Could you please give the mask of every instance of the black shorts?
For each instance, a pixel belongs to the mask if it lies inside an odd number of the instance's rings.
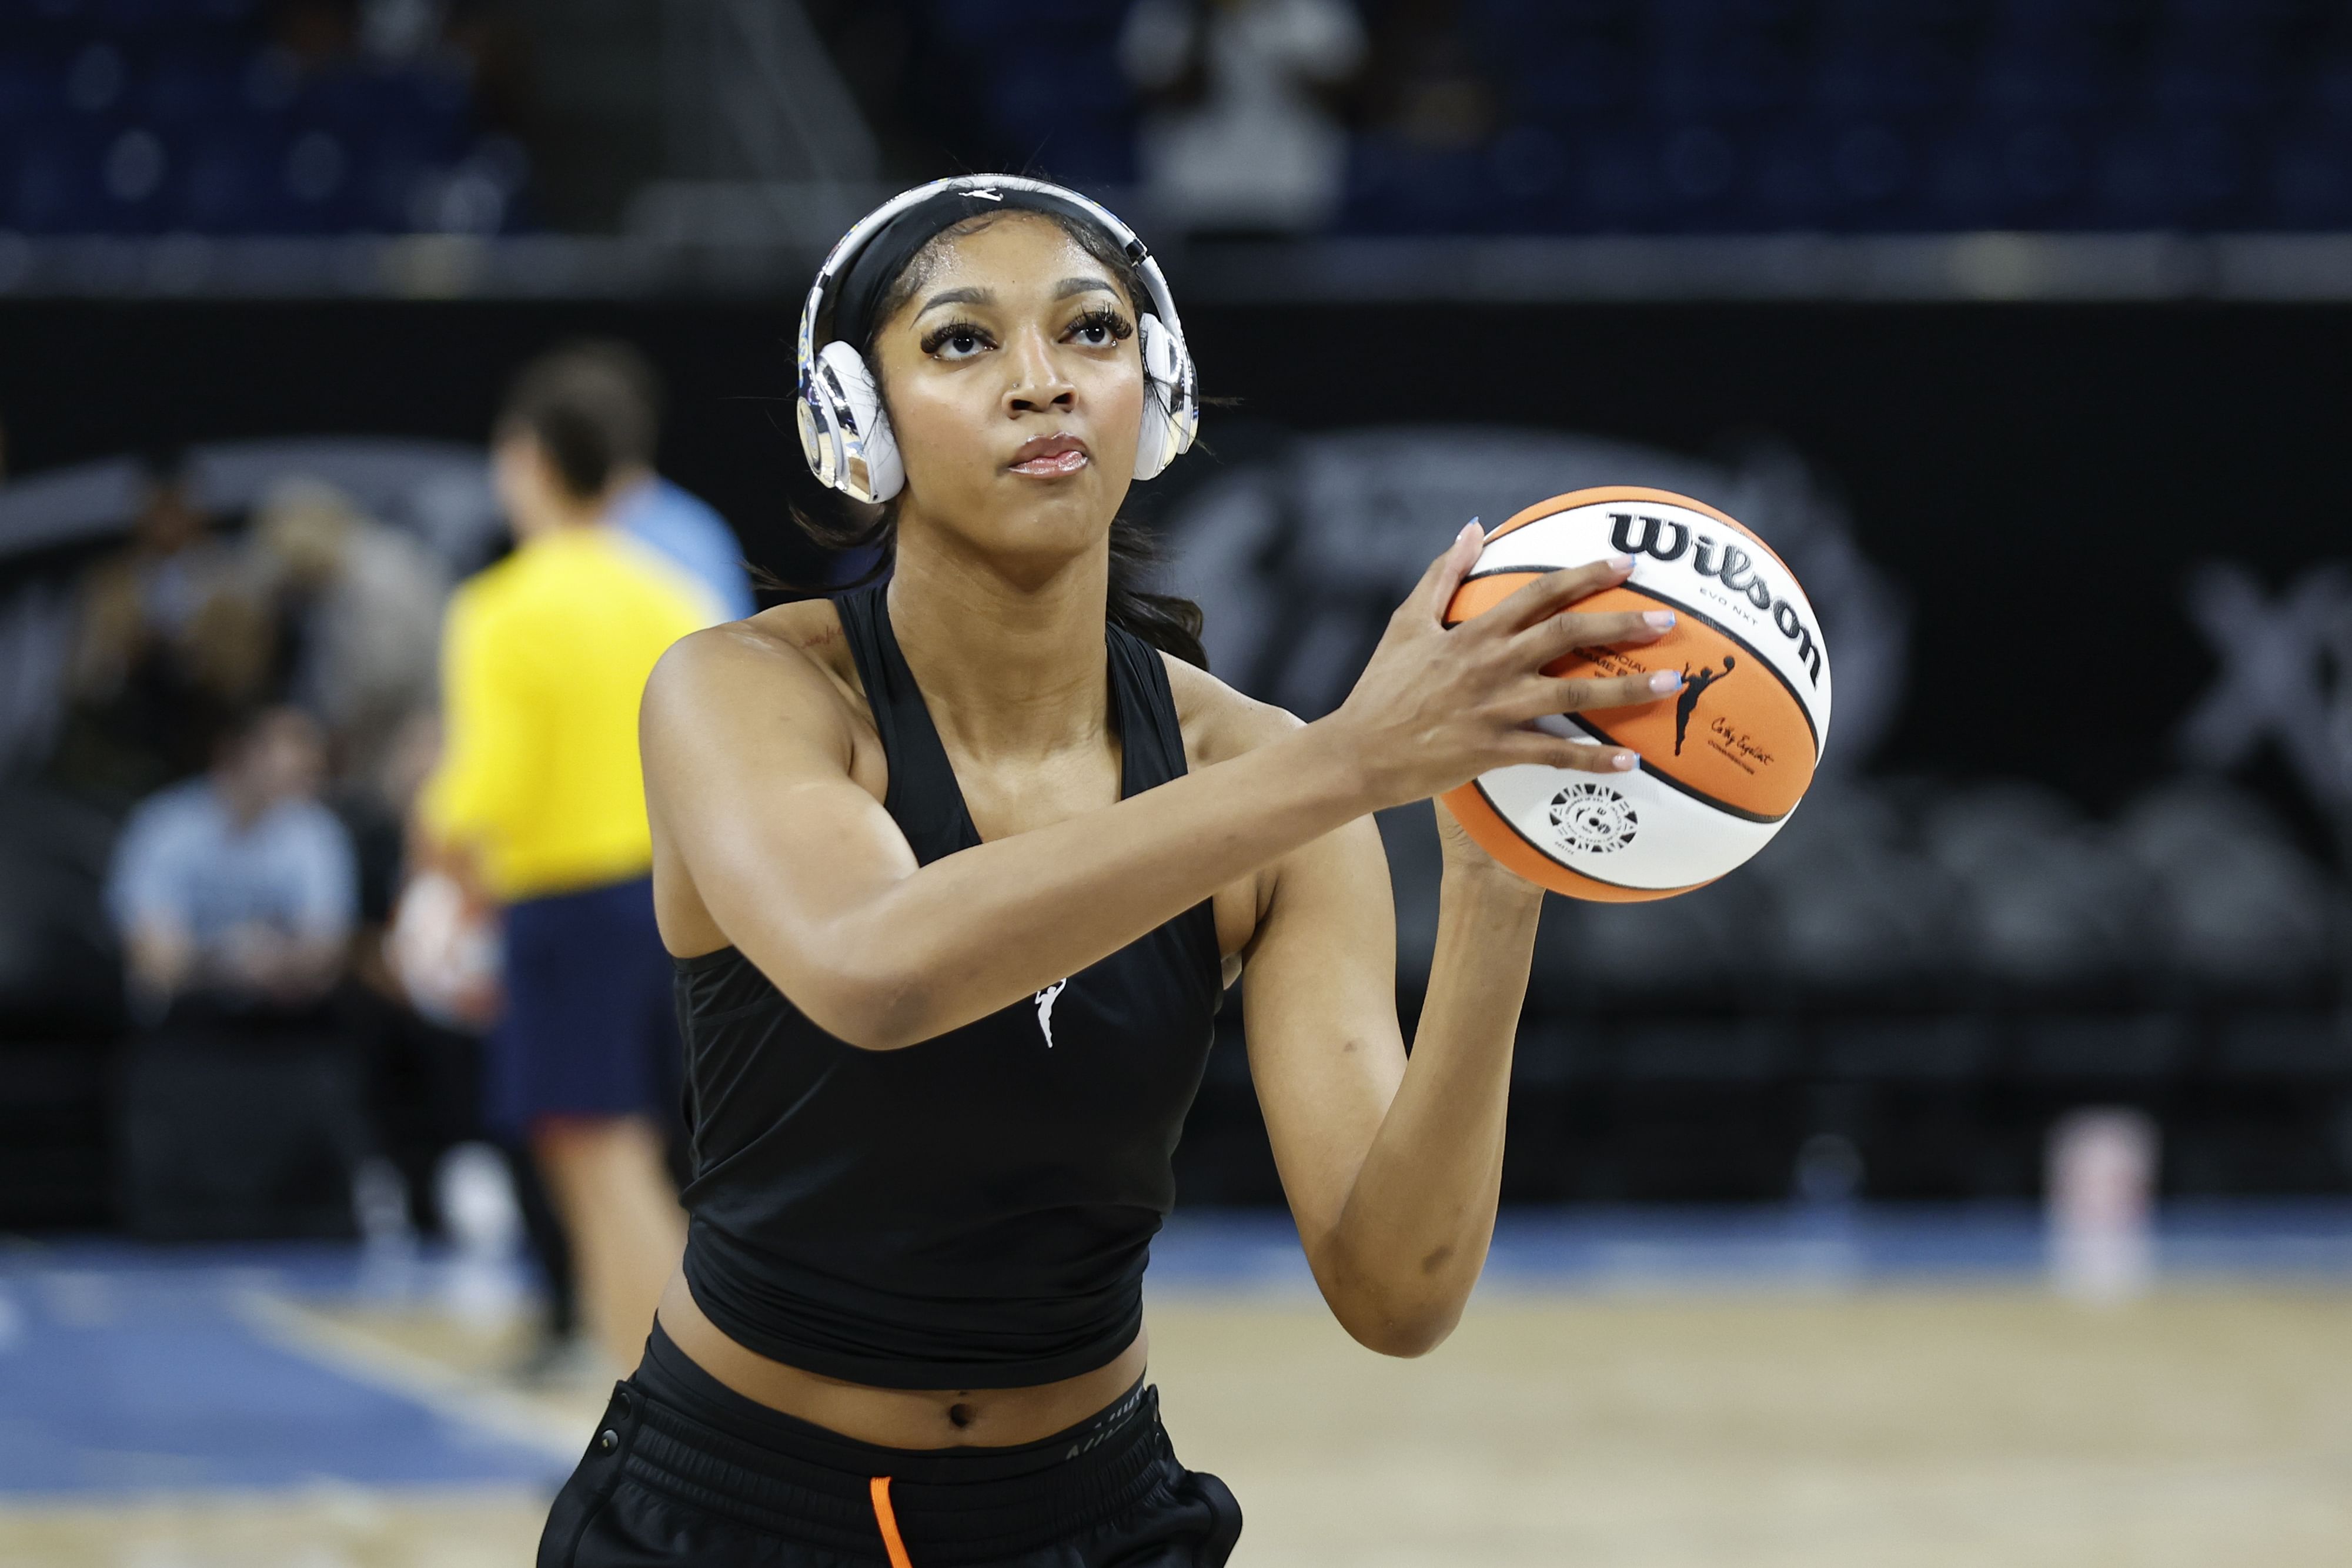
[[[1181,1467],[1159,1420],[1156,1389],[1140,1385],[1100,1414],[1055,1437],[1011,1448],[899,1450],[861,1443],[763,1407],[722,1386],[675,1348],[656,1328],[643,1365],[617,1386],[583,1461],[557,1497],[539,1550],[538,1568],[946,1568],[989,1564],[1011,1568],[1222,1568],[1241,1531],[1241,1510],[1222,1480]]]

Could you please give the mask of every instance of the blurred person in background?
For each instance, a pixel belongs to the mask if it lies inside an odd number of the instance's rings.
[[[324,748],[315,722],[295,708],[257,709],[226,729],[208,773],[147,799],[131,815],[116,851],[109,893],[138,1010],[151,1020],[184,1023],[227,1019],[252,1022],[313,1016],[342,974],[358,905],[352,847],[339,821],[318,799],[324,774]]]
[[[742,619],[756,609],[739,543],[724,520],[705,502],[654,471],[664,392],[656,371],[635,350],[614,340],[590,340],[558,350],[536,363],[538,373],[565,376],[597,397],[613,452],[610,472],[597,500],[610,524],[661,554],[702,583],[725,620]]]
[[[1368,46],[1356,13],[1344,0],[1139,0],[1129,16],[1119,44],[1123,68],[1154,109],[1145,119],[1139,147],[1148,200],[1161,216],[1189,231],[1299,234],[1326,227],[1338,214],[1347,172],[1347,137],[1328,101],[1360,68]]]
[[[335,748],[340,776],[370,780],[382,769],[405,722],[436,702],[441,612],[450,587],[438,559],[414,536],[364,516],[340,489],[315,480],[294,478],[274,486],[255,518],[252,540],[259,578],[278,606],[292,646],[289,695],[325,723]]]
[[[1375,17],[1372,46],[1356,86],[1357,111],[1367,130],[1409,150],[1457,153],[1477,147],[1494,136],[1499,118],[1500,96],[1465,36],[1460,0],[1388,0]]]
[[[184,453],[173,448],[148,456],[131,542],[93,567],[83,583],[70,681],[79,719],[59,758],[65,781],[133,795],[203,768],[223,717],[258,699],[269,674],[276,632],[267,608],[254,593],[235,553],[215,538],[196,497]]]
[[[526,366],[512,388],[494,429],[494,482],[517,543],[513,554],[463,584],[450,601],[444,631],[444,752],[419,800],[412,865],[424,888],[456,886],[473,911],[502,910],[503,967],[485,1075],[485,1113],[493,1130],[530,1149],[564,1228],[587,1323],[606,1355],[625,1365],[650,1328],[656,1297],[683,1249],[684,1225],[665,1155],[678,1047],[672,1014],[670,965],[656,927],[648,873],[652,856],[635,734],[639,697],[656,659],[675,640],[719,619],[702,584],[610,522],[615,486],[650,448],[645,400],[600,354],[572,350]]]

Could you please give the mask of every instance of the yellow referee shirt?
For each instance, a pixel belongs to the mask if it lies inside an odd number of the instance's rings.
[[[638,746],[637,719],[643,689],[658,657],[675,641],[719,619],[700,586],[654,552],[603,525],[561,528],[522,543],[510,556],[466,581],[453,596],[446,617],[443,653],[444,751],[419,804],[425,826],[436,839],[474,848],[489,891],[510,902],[642,876],[650,867],[651,851]]]

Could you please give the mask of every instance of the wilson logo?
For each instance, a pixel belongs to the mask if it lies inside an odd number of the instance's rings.
[[[1808,666],[1812,685],[1819,685],[1823,664],[1816,637],[1790,601],[1775,597],[1756,569],[1755,558],[1738,544],[1722,544],[1705,533],[1696,533],[1682,522],[1625,513],[1612,513],[1612,540],[1618,552],[1646,554],[1662,562],[1672,562],[1691,555],[1691,570],[1701,576],[1715,578],[1727,591],[1743,596],[1759,611],[1769,615],[1775,627],[1795,644],[1797,660]]]

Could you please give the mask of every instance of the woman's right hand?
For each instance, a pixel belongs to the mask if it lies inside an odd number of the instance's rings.
[[[1360,679],[1340,708],[1318,724],[1348,749],[1381,807],[1439,794],[1494,768],[1526,763],[1606,773],[1631,769],[1638,760],[1630,749],[1564,738],[1534,727],[1541,717],[1584,710],[1630,706],[1658,700],[1680,689],[1683,677],[1674,671],[1622,677],[1559,678],[1543,674],[1543,667],[1580,648],[1654,643],[1674,626],[1671,611],[1580,613],[1564,607],[1626,580],[1633,563],[1627,556],[1549,573],[1524,586],[1489,612],[1449,629],[1443,614],[1480,553],[1484,537],[1474,521],[1432,565],[1394,614]]]

